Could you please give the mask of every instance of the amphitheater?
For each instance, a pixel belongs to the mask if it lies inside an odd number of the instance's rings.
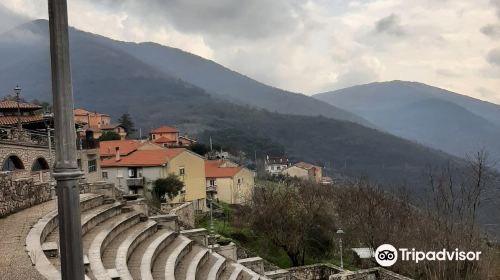
[[[236,260],[234,246],[225,251],[223,246],[207,246],[207,229],[181,230],[179,217],[174,214],[147,216],[145,204],[134,201],[115,200],[103,194],[87,193],[81,195],[80,202],[84,257],[84,264],[86,272],[85,280],[96,279],[142,279],[146,280],[153,279],[265,279],[408,279],[381,269],[366,270],[363,275],[343,270],[331,265],[316,265],[288,270],[281,269],[266,272],[261,258],[256,257]],[[37,276],[28,278],[4,278],[8,279],[61,279],[58,246],[58,223],[56,205],[52,199],[50,208],[30,226],[25,239],[25,254],[30,259]],[[22,211],[13,215],[21,215]]]

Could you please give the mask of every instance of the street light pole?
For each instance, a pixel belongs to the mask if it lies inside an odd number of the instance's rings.
[[[22,128],[21,119],[20,102],[20,95],[21,89],[18,84],[14,89],[15,95],[16,93],[17,111],[17,126],[20,131]]]
[[[53,104],[56,139],[55,144],[56,155],[53,175],[57,183],[56,189],[57,193],[61,264],[61,276],[63,280],[84,280],[84,275],[80,207],[80,200],[78,180],[82,174],[77,165],[76,148],[76,136],[73,112],[73,98],[71,80],[69,49],[67,4],[67,0],[48,0],[49,24]]]
[[[336,232],[339,237],[340,254],[340,266],[343,270],[344,267],[343,262],[343,255],[342,240],[342,236],[344,233],[345,232],[341,229],[338,229],[337,232]]]

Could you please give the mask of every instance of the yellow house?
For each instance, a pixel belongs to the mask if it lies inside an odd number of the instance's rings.
[[[300,162],[293,165],[282,171],[282,174],[303,179],[305,180],[309,180],[318,183],[320,183],[322,179],[322,168],[318,166],[303,162]]]
[[[103,152],[101,161],[102,175],[103,179],[113,183],[125,192],[148,194],[152,190],[154,181],[159,178],[165,178],[172,174],[177,175],[184,183],[184,188],[181,193],[171,202],[176,202],[193,201],[196,210],[206,211],[206,198],[205,175],[204,158],[184,148],[165,148],[148,141],[122,140],[117,141],[105,141],[101,147]],[[114,150],[115,157],[110,157]]]
[[[223,160],[205,160],[205,166],[206,182],[207,190],[214,189],[217,191],[216,197],[221,201],[231,204],[243,204],[250,199],[254,186],[254,174],[251,170]]]

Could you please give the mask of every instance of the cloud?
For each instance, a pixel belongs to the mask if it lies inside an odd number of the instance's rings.
[[[170,24],[178,30],[185,32],[209,34],[213,36],[229,36],[233,38],[239,38],[254,39],[265,38],[275,35],[291,32],[298,27],[302,11],[301,1],[296,0],[292,1],[278,0],[269,1],[265,0],[243,0],[239,1],[227,0],[152,0],[148,1],[136,0],[93,0],[98,5],[120,12],[125,12],[130,16],[140,17],[142,22],[153,28],[167,24]]]
[[[441,68],[436,70],[436,73],[439,75],[450,78],[454,78],[461,77],[461,75],[455,71],[451,69],[445,69]]]
[[[483,26],[480,30],[481,32],[486,35],[493,39],[499,39],[500,37],[500,24],[489,24],[485,26]]]
[[[6,7],[1,3],[0,4],[0,33],[2,33],[10,30],[16,26],[27,21],[28,21],[28,17],[19,14],[11,10]]]
[[[375,31],[378,33],[384,33],[397,36],[402,36],[406,34],[406,32],[401,24],[401,17],[395,14],[391,14],[391,15],[385,17],[379,20],[375,23]]]
[[[489,51],[486,58],[489,63],[496,66],[500,66],[500,46]]]

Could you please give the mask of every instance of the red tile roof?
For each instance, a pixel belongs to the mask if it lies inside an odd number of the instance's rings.
[[[116,147],[119,147],[120,153],[121,156],[127,155],[136,150],[145,143],[142,142],[137,140],[114,140],[112,141],[101,141],[100,144],[100,155],[103,156],[114,156],[116,153]]]
[[[228,178],[233,177],[243,168],[241,167],[221,167],[222,161],[220,160],[206,160],[205,163],[205,176],[208,178]]]
[[[178,133],[178,131],[175,127],[163,126],[152,130],[151,133]]]
[[[176,141],[174,140],[169,139],[165,137],[161,137],[152,141],[155,143],[161,143],[159,144],[166,143],[176,143]]]
[[[96,116],[109,116],[109,115],[101,113],[87,111],[87,110],[79,108],[75,109],[74,110],[74,115],[77,116],[89,116],[87,115]]]
[[[158,150],[137,150],[126,156],[124,156],[118,161],[114,158],[106,159],[101,161],[101,167],[111,167],[134,166],[141,166],[145,167],[160,166],[167,163],[170,160],[174,158],[186,149],[160,149]]]
[[[20,116],[21,123],[23,124],[37,122],[43,122],[43,116],[41,115],[32,115],[28,116]],[[0,116],[0,125],[13,125],[18,123],[17,118],[17,116]]]
[[[3,100],[5,101],[0,101],[0,109],[16,109],[18,108],[17,101],[9,100]],[[36,105],[36,104],[21,102],[19,102],[19,107],[22,109],[42,109],[42,106]]]

